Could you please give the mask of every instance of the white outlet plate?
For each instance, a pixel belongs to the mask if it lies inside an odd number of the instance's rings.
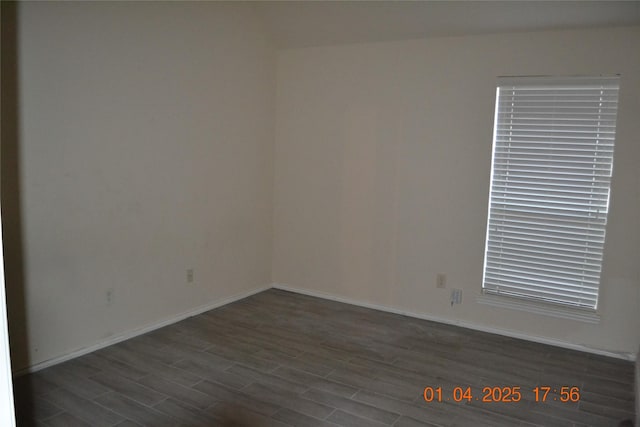
[[[442,273],[438,273],[436,279],[436,284],[437,288],[446,288],[446,274]]]
[[[461,304],[462,302],[462,290],[460,289],[452,289],[451,292],[451,305],[457,304]]]

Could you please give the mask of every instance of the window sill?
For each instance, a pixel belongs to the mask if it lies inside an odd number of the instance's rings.
[[[596,324],[600,322],[600,315],[594,311],[584,310],[567,307],[561,307],[543,303],[510,297],[488,294],[482,294],[476,298],[478,303],[503,308],[523,311],[531,313],[560,318],[579,321],[589,323]]]

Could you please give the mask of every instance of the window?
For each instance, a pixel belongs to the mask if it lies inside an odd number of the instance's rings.
[[[483,293],[515,297],[594,311],[597,307],[608,210],[616,124],[619,77],[582,78],[521,77],[500,79],[497,90],[494,129],[491,184],[483,280]]]

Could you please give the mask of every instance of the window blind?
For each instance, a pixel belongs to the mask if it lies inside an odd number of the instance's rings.
[[[575,307],[595,310],[597,306],[607,219],[615,137],[619,83],[618,77],[596,78],[527,78],[501,78],[497,89],[493,145],[492,172],[483,281],[484,293],[519,297]]]

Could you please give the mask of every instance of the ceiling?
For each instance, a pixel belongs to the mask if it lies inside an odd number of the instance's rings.
[[[565,28],[582,28],[608,26],[640,25],[640,1],[326,1],[260,1],[255,4],[272,33],[278,48],[290,48],[362,42],[389,41],[436,36],[450,36],[522,31],[534,31]]]

